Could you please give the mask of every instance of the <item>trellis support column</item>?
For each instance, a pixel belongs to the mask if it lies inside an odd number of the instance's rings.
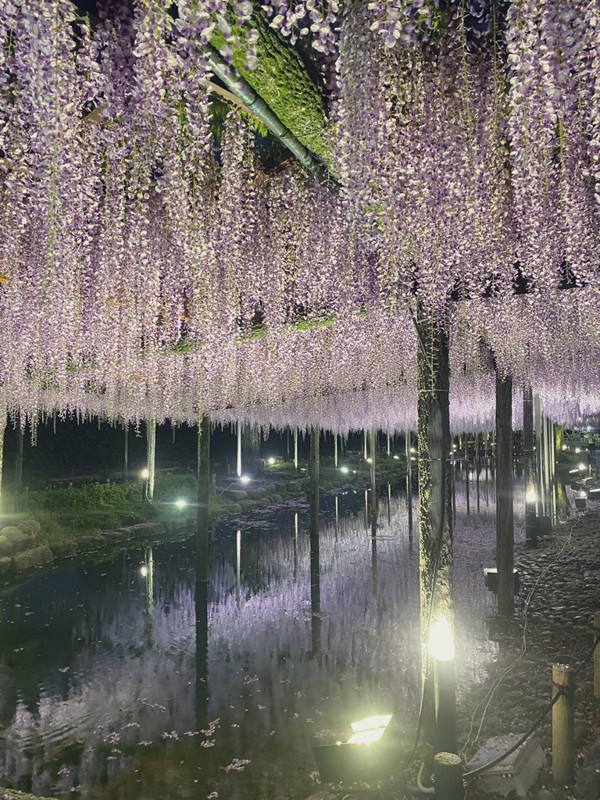
[[[498,614],[511,617],[514,607],[514,579],[513,575],[514,557],[513,502],[513,453],[512,430],[512,376],[503,376],[497,372],[496,377],[496,557],[498,576],[497,596],[498,602]]]
[[[311,592],[311,622],[312,652],[314,656],[320,649],[320,574],[319,551],[319,526],[320,494],[319,483],[320,479],[319,446],[320,431],[319,427],[313,426],[310,432],[309,477],[310,527],[310,570]]]

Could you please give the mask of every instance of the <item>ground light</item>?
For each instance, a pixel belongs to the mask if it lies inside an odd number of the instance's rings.
[[[241,475],[243,476],[240,476],[239,480],[241,484],[246,485],[250,483],[251,482],[251,478],[250,477],[246,475]]]
[[[314,745],[313,750],[322,782],[345,783],[383,779],[389,776],[398,760],[398,752],[386,735],[392,719],[391,713],[372,716],[350,723],[352,733],[346,742],[340,741],[330,745]]]
[[[269,457],[267,460],[267,464],[271,466],[275,464],[276,463],[276,459],[273,457]]]
[[[435,711],[435,739],[434,744],[435,752],[456,753],[456,712],[455,649],[453,632],[449,621],[445,616],[441,616],[431,624],[429,632],[428,651],[433,660]]]
[[[186,507],[187,505],[187,500],[183,499],[184,498],[180,498],[175,501],[175,505],[178,509],[182,509]]]
[[[399,455],[395,454],[393,456],[394,461],[395,460],[399,460]]]
[[[149,470],[146,468],[145,468],[141,470],[140,474],[140,478],[143,480],[147,480],[149,476]]]
[[[526,491],[526,503],[528,504],[535,505],[537,502],[537,493],[535,488],[531,487]]]
[[[349,473],[349,469],[347,466],[344,466],[340,467],[340,472],[344,474],[345,474]]]

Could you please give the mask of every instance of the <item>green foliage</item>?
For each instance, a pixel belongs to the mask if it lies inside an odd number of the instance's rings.
[[[251,23],[240,27],[233,16],[229,21],[238,40],[233,52],[232,62],[241,76],[260,96],[283,123],[307,149],[328,165],[330,161],[330,146],[326,136],[326,109],[320,90],[311,79],[301,57],[278,32],[271,28],[263,13],[255,9]],[[253,69],[246,69],[246,59],[248,50],[247,35],[252,28],[258,32],[257,52],[258,61]],[[221,33],[216,29],[211,42],[219,50],[225,43]]]

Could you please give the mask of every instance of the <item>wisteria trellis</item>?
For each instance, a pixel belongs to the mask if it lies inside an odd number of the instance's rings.
[[[596,0],[463,0],[442,4],[434,0],[271,0],[261,3],[219,0],[98,0],[98,20],[80,16],[72,0],[7,0],[0,9],[0,389],[3,407],[34,419],[42,411],[97,413],[112,418],[194,420],[199,410],[310,423],[319,409],[330,409],[332,428],[361,424],[357,395],[368,389],[363,424],[402,428],[414,418],[416,341],[412,319],[417,301],[433,315],[450,306],[453,392],[469,397],[456,424],[482,425],[489,417],[489,368],[486,352],[491,346],[499,368],[536,387],[548,413],[563,420],[598,409],[600,202],[600,9]],[[261,12],[292,46],[306,38],[323,70],[335,64],[336,84],[330,107],[331,168],[342,188],[335,194],[288,161],[266,173],[246,120],[232,108],[217,147],[210,130],[211,78],[205,50],[218,30],[221,55],[228,60],[243,36],[248,70],[259,58],[252,18]]]

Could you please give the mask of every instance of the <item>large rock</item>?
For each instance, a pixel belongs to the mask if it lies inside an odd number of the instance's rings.
[[[42,545],[30,549],[20,553],[15,554],[13,558],[13,566],[18,570],[27,569],[43,565],[52,561],[54,556],[51,549],[47,545]]]
[[[9,538],[5,536],[0,534],[0,557],[4,557],[12,555],[15,549],[13,542]]]
[[[32,519],[28,519],[19,523],[17,527],[23,532],[28,535],[34,538],[38,537],[41,531],[41,527],[40,523],[36,520]]]
[[[18,552],[27,548],[32,543],[32,537],[15,526],[4,526],[0,532],[0,538],[3,537],[11,543],[13,548],[13,552]],[[1,554],[5,555],[8,553],[3,553]]]
[[[0,559],[0,575],[5,573],[11,568],[12,564],[12,559],[6,556],[2,556]]]

